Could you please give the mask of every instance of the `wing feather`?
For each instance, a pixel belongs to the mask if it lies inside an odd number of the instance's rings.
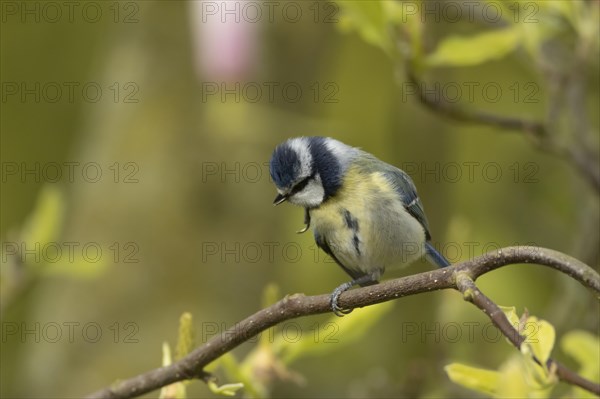
[[[395,189],[399,196],[406,210],[419,221],[424,228],[427,240],[431,239],[428,222],[424,212],[423,206],[418,196],[415,185],[409,175],[403,171],[390,165],[386,164],[387,166],[384,172],[385,177],[388,179]]]

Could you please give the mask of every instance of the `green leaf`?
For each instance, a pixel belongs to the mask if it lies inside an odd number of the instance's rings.
[[[415,71],[420,71],[424,52],[423,47],[423,33],[425,25],[421,19],[421,14],[419,11],[424,5],[419,1],[404,3],[393,1],[383,1],[383,6],[384,12],[388,19],[390,25],[393,25],[395,30],[400,30],[402,33],[396,33],[393,42],[399,50],[401,55],[411,62],[412,66]]]
[[[530,378],[526,377],[528,372],[526,362],[531,361],[531,359],[515,353],[506,361],[499,368],[500,377],[498,382],[497,391],[495,395],[496,398],[547,398],[551,391],[546,387],[539,388],[538,384],[532,386],[530,382]]]
[[[226,396],[234,396],[237,391],[244,388],[244,384],[240,383],[236,383],[226,384],[219,386],[213,381],[209,381],[207,385],[212,392],[219,395]]]
[[[547,360],[549,359],[555,342],[555,331],[553,326],[545,320],[538,319],[533,316],[528,318],[523,331],[526,337],[526,342],[530,347],[534,356],[545,365]]]
[[[48,275],[65,275],[70,277],[85,278],[93,278],[101,274],[109,265],[110,254],[104,253],[102,255],[94,256],[93,258],[85,257],[82,250],[74,252],[72,262],[66,255],[59,262],[46,264],[44,268],[38,271]],[[99,246],[101,251],[103,247]],[[82,249],[80,247],[76,249]]]
[[[176,350],[176,359],[180,359],[187,355],[194,347],[195,335],[195,331],[193,326],[192,317],[191,313],[185,312],[180,316],[179,329],[178,340]]]
[[[339,1],[338,4],[342,12],[340,18],[339,25],[340,29],[347,31],[357,31],[366,42],[382,48],[385,52],[389,53],[393,47],[393,43],[389,34],[388,18],[381,1]]]
[[[301,339],[293,342],[286,340],[284,334],[278,334],[273,343],[273,351],[277,354],[282,354],[282,359],[285,364],[289,364],[301,357],[314,356],[312,355],[322,356],[341,349],[351,347],[352,344],[364,340],[369,330],[387,313],[393,308],[394,302],[387,302],[377,305],[355,310],[351,317],[340,318],[336,316],[332,316],[329,320],[323,323],[319,324],[317,328],[307,333],[302,335]]]
[[[110,256],[103,250],[103,246],[96,242],[83,243],[79,242],[71,242],[68,247],[66,242],[60,242],[66,211],[66,202],[63,191],[54,185],[46,185],[41,190],[38,196],[35,207],[25,223],[20,233],[20,240],[24,248],[36,248],[38,252],[42,252],[48,255],[42,257],[43,261],[27,262],[32,257],[24,257],[25,261],[29,267],[35,267],[35,272],[52,275],[66,275],[72,277],[80,277],[89,278],[94,277],[107,268]]]
[[[170,384],[162,387],[159,395],[159,399],[186,399],[187,395],[185,385],[181,382],[175,382],[177,383]]]
[[[518,316],[514,307],[500,307],[512,325],[526,338],[521,347],[521,354],[516,354],[501,365],[498,372],[473,368],[461,365],[453,366],[450,370],[453,374],[448,373],[452,381],[471,389],[499,398],[512,397],[547,398],[558,381],[553,369],[549,371],[545,364],[552,351],[555,340],[555,330],[551,324],[535,317]],[[538,359],[543,365],[537,363]]]
[[[486,62],[503,58],[518,47],[521,29],[512,27],[483,33],[473,36],[452,36],[442,41],[437,47],[435,51],[427,56],[424,63],[429,67],[450,66],[473,66],[482,64]]]
[[[523,359],[521,355],[515,354],[502,364],[499,369],[499,377],[497,386],[497,390],[494,396],[497,398],[516,398],[520,397],[527,398],[530,391],[530,388],[523,377],[524,369]]]
[[[518,330],[519,329],[520,319],[518,315],[517,314],[516,309],[513,305],[512,307],[499,306],[499,308],[503,311],[507,318],[510,322],[513,327]]]
[[[277,302],[280,295],[280,290],[278,285],[274,283],[270,283],[264,288],[262,296],[262,307],[265,308],[274,304]]]
[[[446,366],[444,369],[451,381],[459,385],[487,395],[494,396],[499,379],[500,375],[497,371],[477,368],[458,363],[453,363]]]
[[[244,386],[244,398],[264,398],[269,396],[269,388],[253,373],[254,367],[254,359],[257,355],[256,352],[265,350],[266,346],[260,345],[248,354],[242,364],[237,359],[231,352],[226,353],[214,362],[207,366],[207,371],[213,371],[217,366],[222,367],[229,381],[237,381]]]
[[[32,248],[38,245],[42,247],[46,244],[56,240],[59,236],[62,230],[66,205],[63,193],[54,185],[45,185],[40,192],[34,209],[21,232],[21,239],[25,244],[27,248]]]
[[[159,399],[185,399],[187,395],[185,386],[183,382],[179,381],[162,387],[159,395]],[[172,359],[170,345],[165,341],[162,346],[162,366],[168,366],[172,364]]]
[[[597,383],[600,383],[600,337],[581,330],[575,330],[565,334],[561,340],[560,345],[563,351],[574,359],[579,363],[580,367],[578,372],[581,376]],[[594,398],[596,396],[589,392],[577,387],[573,387],[569,397],[586,398]]]
[[[569,354],[572,357],[582,366],[592,366],[595,370],[600,368],[599,360],[600,358],[600,341],[599,337],[582,330],[574,330],[565,334],[561,341],[561,347],[565,353]]]
[[[557,382],[557,378],[553,370],[548,369],[546,363],[549,358],[554,346],[555,340],[555,331],[553,326],[546,321],[530,316],[525,321],[521,327],[521,334],[525,336],[525,340],[521,347],[521,351],[524,356],[523,360],[526,372],[525,374],[526,380],[533,392],[537,392],[542,397],[546,397],[550,390]]]
[[[171,351],[169,344],[167,342],[163,342],[162,349],[162,355],[163,353],[162,362],[162,366],[168,366],[172,364],[172,360]]]

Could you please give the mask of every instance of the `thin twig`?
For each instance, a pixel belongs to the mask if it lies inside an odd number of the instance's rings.
[[[529,134],[536,139],[541,140],[547,136],[547,131],[545,126],[542,122],[534,121],[494,114],[460,108],[454,104],[444,101],[441,93],[433,93],[420,89],[427,86],[421,81],[420,81],[412,71],[408,68],[407,75],[409,82],[417,88],[417,95],[420,102],[428,109],[452,119],[464,122],[482,124],[488,125],[502,129],[523,131]]]
[[[287,297],[273,305],[261,310],[199,347],[183,358],[169,366],[158,368],[112,385],[87,396],[89,398],[132,398],[178,381],[205,376],[203,369],[211,362],[263,331],[289,319],[330,312],[330,295],[308,296],[296,294]],[[515,263],[537,263],[551,267],[570,276],[596,293],[600,295],[600,276],[588,266],[566,255],[547,249],[531,247],[507,247],[453,266],[392,280],[385,281],[379,284],[344,292],[340,298],[340,305],[344,308],[363,307],[407,296],[431,291],[451,288],[459,290],[457,276],[466,274],[472,279],[505,265]],[[599,394],[600,386],[584,379],[561,365],[558,377],[564,381]],[[518,337],[514,343],[519,344]]]
[[[534,143],[539,149],[558,156],[570,162],[597,192],[600,192],[600,162],[598,154],[576,142],[571,146],[566,147],[558,143],[553,135],[549,134],[548,127],[542,122],[465,109],[443,100],[443,96],[439,93],[430,93],[420,89],[425,86],[407,66],[407,78],[417,89],[417,96],[421,104],[433,112],[458,121],[485,125],[502,129],[524,132]]]

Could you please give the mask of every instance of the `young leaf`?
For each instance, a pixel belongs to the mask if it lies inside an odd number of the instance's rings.
[[[60,189],[51,185],[46,185],[41,190],[38,196],[35,207],[32,213],[29,217],[21,233],[21,241],[25,243],[28,249],[36,245],[43,246],[49,242],[56,240],[61,232],[63,224],[66,207],[64,195]]]
[[[528,397],[531,389],[523,377],[525,371],[524,360],[522,355],[515,353],[502,363],[499,369],[499,376],[497,390],[494,396],[497,398],[511,398]]]
[[[273,342],[274,351],[281,354],[282,359],[285,364],[290,364],[299,358],[310,356],[325,356],[333,351],[337,351],[344,348],[348,348],[356,342],[365,339],[368,332],[380,319],[394,307],[394,302],[386,302],[379,305],[356,310],[352,317],[340,318],[334,315],[326,322],[317,326],[317,328],[308,333],[302,335],[300,340],[292,342],[285,339],[283,335],[279,335]]]
[[[544,320],[537,319],[536,317],[532,316],[527,319],[524,331],[526,338],[526,343],[530,346],[534,356],[544,365],[549,358],[555,343],[555,332],[554,328],[551,324]]]
[[[600,338],[588,332],[579,330],[575,330],[565,334],[561,341],[561,346],[562,350],[576,360],[580,365],[580,369],[578,373],[583,377],[593,381],[597,383],[600,382]],[[569,397],[586,398],[593,398],[597,396],[578,387],[573,387]]]
[[[226,396],[234,396],[236,392],[244,387],[244,384],[240,383],[236,383],[226,384],[219,386],[213,381],[209,381],[208,386],[211,391],[216,394]]]
[[[187,355],[194,347],[195,336],[195,332],[192,321],[192,315],[188,312],[184,312],[180,318],[179,330],[178,339],[176,350],[176,359],[180,359]]]
[[[390,52],[393,46],[388,30],[388,20],[383,8],[382,2],[377,1],[345,1],[337,3],[342,11],[339,27],[347,31],[356,30],[366,42],[377,46],[381,48],[386,52]]]
[[[186,389],[184,383],[180,381],[162,387],[159,395],[159,399],[186,399]],[[167,366],[172,364],[172,359],[170,346],[167,342],[163,342],[162,349],[163,355],[162,362],[162,366]]]
[[[518,330],[519,328],[520,320],[518,314],[517,316],[516,308],[513,306],[509,307],[503,306],[499,306],[501,310],[502,310],[513,327]]]
[[[424,63],[429,67],[452,66],[473,66],[482,64],[486,62],[503,58],[518,47],[521,30],[517,27],[512,27],[483,33],[473,36],[452,36],[442,41],[437,47],[435,51],[427,56]]]
[[[561,349],[575,359],[578,363],[586,368],[600,372],[600,365],[599,361],[600,357],[600,340],[598,336],[595,336],[585,331],[577,330],[566,333],[561,341]],[[596,377],[600,377],[597,374]]]
[[[446,366],[444,369],[451,381],[462,386],[490,396],[494,396],[500,376],[497,371],[477,368],[458,363],[453,363]]]

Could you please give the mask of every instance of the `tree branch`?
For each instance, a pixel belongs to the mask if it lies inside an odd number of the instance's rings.
[[[598,154],[576,142],[570,146],[565,147],[558,144],[550,133],[546,124],[542,122],[464,109],[443,100],[443,96],[439,93],[430,94],[421,89],[424,85],[407,66],[407,78],[417,89],[418,98],[422,105],[434,112],[454,120],[485,125],[507,130],[521,131],[531,138],[537,147],[545,151],[559,156],[571,163],[596,191],[600,193],[600,162]]]
[[[520,349],[525,339],[510,322],[503,311],[493,301],[483,294],[479,288],[475,285],[473,280],[464,274],[459,274],[457,277],[457,285],[459,290],[463,293],[464,299],[472,303],[484,312],[489,317],[492,322],[510,341],[514,346]],[[600,386],[583,378],[561,364],[552,359],[548,359],[546,365],[549,370],[556,370],[556,374],[561,380],[570,382],[596,394],[600,394]],[[537,363],[542,364],[539,360],[534,358]]]
[[[402,297],[430,291],[453,288],[462,292],[471,286],[465,283],[465,275],[471,281],[484,274],[503,266],[516,263],[537,263],[551,267],[568,275],[600,296],[600,276],[590,267],[567,255],[547,249],[532,247],[507,247],[452,266],[388,281],[372,286],[360,288],[343,293],[340,298],[340,305],[344,308],[364,307]],[[287,320],[304,316],[330,312],[330,295],[309,296],[295,294],[286,297],[270,307],[261,310],[199,347],[183,358],[169,366],[158,368],[112,385],[87,396],[87,398],[132,398],[178,381],[195,378],[201,378],[205,374],[203,368],[224,354],[263,331]],[[492,320],[515,346],[519,347],[523,339],[520,335],[503,324],[502,317],[508,321],[503,313],[499,316],[497,306],[479,291],[480,295],[474,295],[472,302],[486,312]],[[600,385],[584,379],[556,362],[559,379],[600,395]]]
[[[441,93],[428,93],[420,89],[426,85],[417,78],[415,74],[409,69],[407,69],[407,78],[411,84],[417,88],[418,99],[425,107],[434,112],[455,120],[465,122],[483,124],[503,129],[524,131],[534,137],[542,140],[547,134],[546,126],[541,122],[521,119],[494,114],[463,109],[451,103],[444,101]]]
[[[460,263],[454,266],[457,271],[466,271],[471,278],[475,279],[484,274],[497,268],[511,264],[524,263],[531,263],[540,265],[550,267],[570,276],[584,286],[600,294],[600,278],[595,270],[579,260],[560,252],[546,248],[530,246],[514,246],[500,249]]]

